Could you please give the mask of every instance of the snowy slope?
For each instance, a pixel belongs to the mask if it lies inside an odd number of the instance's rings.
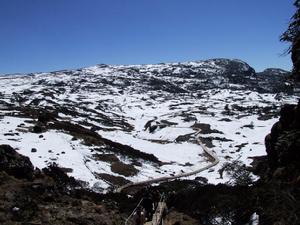
[[[207,164],[208,160],[195,139],[198,132],[202,141],[217,154],[221,161],[217,167],[196,176],[206,177],[210,183],[227,182],[229,177],[221,178],[218,171],[224,163],[240,159],[248,166],[252,161],[250,157],[264,154],[264,138],[276,120],[278,106],[287,103],[296,103],[297,99],[293,91],[297,89],[287,82],[282,83],[283,73],[278,77],[258,75],[248,64],[238,60],[215,59],[195,62],[149,65],[117,66],[99,65],[78,70],[0,77],[0,144],[9,144],[17,149],[22,154],[29,156],[35,167],[42,168],[54,162],[65,169],[72,176],[85,182],[90,187],[102,191],[111,186],[117,186],[130,181],[138,181],[156,177],[192,171]],[[51,113],[51,118],[45,122],[41,120],[41,115]]]

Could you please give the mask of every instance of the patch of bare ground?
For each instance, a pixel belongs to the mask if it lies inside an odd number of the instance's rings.
[[[133,176],[135,175],[140,171],[137,169],[132,165],[126,164],[122,162],[118,161],[117,162],[113,162],[111,165],[111,171],[115,173],[117,173],[124,176],[128,177],[129,176]]]
[[[223,138],[219,137],[199,137],[199,139],[200,139],[202,143],[204,143],[206,147],[211,148],[215,147],[215,145],[213,143],[214,139],[215,141],[228,142],[234,141],[233,140],[222,137]]]
[[[213,138],[211,137],[199,137],[199,138],[204,145],[209,148],[212,148],[216,146],[214,144],[213,146],[212,140],[213,142]]]
[[[113,154],[101,154],[95,153],[97,154],[93,154],[93,158],[99,161],[107,162],[109,163],[118,162],[119,160],[117,156]]]
[[[215,133],[224,134],[220,131],[215,129],[211,129],[211,125],[210,124],[200,123],[196,123],[191,126],[192,128],[200,130],[199,132],[202,134],[208,134]]]
[[[191,141],[191,139],[193,139],[195,133],[188,133],[190,134],[180,135],[174,140],[179,143],[184,142]]]
[[[101,179],[105,181],[113,186],[120,186],[124,185],[128,183],[130,183],[130,181],[124,178],[125,177],[110,175],[112,174],[101,173],[97,173],[96,176]]]

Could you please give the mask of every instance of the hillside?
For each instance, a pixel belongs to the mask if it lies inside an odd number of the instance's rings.
[[[228,166],[237,164],[241,168],[248,168],[256,157],[266,155],[264,139],[273,125],[278,119],[280,107],[286,104],[294,104],[298,102],[299,86],[289,80],[290,72],[278,69],[268,69],[259,73],[246,63],[239,60],[219,59],[213,59],[202,61],[148,65],[112,66],[102,64],[82,69],[19,75],[5,75],[0,77],[0,144],[9,145],[21,155],[28,156],[34,168],[41,169],[55,165],[70,176],[75,178],[83,189],[100,193],[107,193],[124,184],[165,176],[170,176],[193,171],[210,163],[210,159],[197,142],[198,137],[220,160],[220,164],[206,171],[189,177],[192,185],[236,185]],[[250,173],[248,183],[257,180],[259,174]],[[175,205],[179,196],[170,200]],[[250,210],[247,218],[255,212]]]

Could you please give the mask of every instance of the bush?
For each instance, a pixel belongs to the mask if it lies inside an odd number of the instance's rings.
[[[224,164],[222,169],[221,170],[222,174],[224,171],[228,177],[229,175],[230,180],[227,183],[231,185],[236,185],[247,186],[253,183],[253,178],[251,174],[247,169],[245,165],[241,161],[237,160],[236,160],[230,163],[229,162]]]

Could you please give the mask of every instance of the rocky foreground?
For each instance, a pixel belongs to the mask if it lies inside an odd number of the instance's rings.
[[[7,145],[0,145],[0,224],[58,224],[120,224],[121,219],[117,208],[112,199],[106,203],[103,196],[94,194],[90,192],[79,189],[82,185],[73,178],[70,178],[59,168],[54,165],[42,170],[35,169],[28,158],[17,153],[14,149]]]

